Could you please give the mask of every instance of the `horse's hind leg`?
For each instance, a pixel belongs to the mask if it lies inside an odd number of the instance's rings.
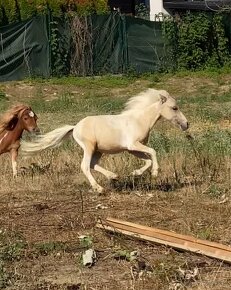
[[[143,174],[147,169],[151,167],[152,163],[152,161],[148,155],[142,152],[134,151],[129,151],[129,153],[130,153],[136,157],[137,157],[145,161],[145,165],[139,169],[134,170],[132,173],[132,175],[138,175],[138,176]]]
[[[92,157],[91,164],[91,168],[99,172],[105,176],[109,179],[116,179],[119,177],[116,174],[110,171],[105,169],[97,164],[99,161],[102,155],[103,154],[99,152],[95,152]]]
[[[81,138],[81,133],[80,135],[79,131],[81,132],[77,126],[73,131],[73,136],[75,140],[80,146],[83,150],[84,151],[84,155],[81,164],[81,169],[89,181],[94,190],[100,193],[103,192],[104,189],[98,184],[94,178],[91,173],[91,165],[92,159],[95,149],[95,145],[91,142],[87,142],[83,141],[83,138]]]
[[[98,184],[94,178],[91,173],[90,166],[92,158],[94,151],[94,150],[93,146],[89,145],[85,145],[83,149],[84,151],[84,155],[81,164],[81,168],[83,172],[89,181],[94,190],[95,190],[100,193],[103,191],[103,187],[102,187]]]

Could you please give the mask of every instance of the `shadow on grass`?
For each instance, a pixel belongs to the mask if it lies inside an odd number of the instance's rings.
[[[126,190],[130,190],[135,191],[133,190],[144,191],[151,191],[156,190],[166,192],[170,192],[186,187],[194,185],[199,185],[202,183],[199,181],[195,181],[191,182],[185,181],[179,181],[168,179],[169,178],[154,180],[147,180],[147,178],[140,176],[136,176],[138,177],[128,177],[117,180],[111,180],[109,186],[118,192]]]

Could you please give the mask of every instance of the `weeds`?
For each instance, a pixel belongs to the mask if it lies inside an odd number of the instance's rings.
[[[10,285],[11,276],[6,270],[3,263],[2,263],[0,259],[0,289],[3,289]]]
[[[66,247],[65,243],[59,242],[49,242],[45,243],[39,243],[34,245],[35,252],[36,250],[39,255],[48,255],[54,252],[64,252],[66,250],[67,246]]]
[[[0,236],[0,261],[12,261],[19,260],[23,257],[24,253],[25,248],[26,250],[27,245],[23,237],[18,233],[3,231],[1,231]]]
[[[81,236],[79,237],[80,241],[80,246],[82,246],[84,248],[88,248],[92,247],[93,243],[93,238],[90,236]]]
[[[0,91],[0,101],[4,100],[8,100],[8,99],[5,92]]]
[[[18,242],[2,247],[1,246],[0,253],[0,260],[6,261],[10,261],[19,260],[23,257],[24,251],[25,247],[26,249],[26,244],[22,242]]]

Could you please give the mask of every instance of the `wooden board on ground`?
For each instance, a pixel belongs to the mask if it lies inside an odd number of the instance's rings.
[[[179,249],[201,254],[231,263],[231,247],[217,243],[199,239],[186,235],[184,235],[169,231],[159,229],[145,226],[129,222],[111,218],[107,218],[105,221],[99,220],[96,227],[109,231],[124,234],[136,238],[149,241]]]

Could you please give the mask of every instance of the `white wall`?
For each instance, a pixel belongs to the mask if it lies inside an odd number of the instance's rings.
[[[163,0],[149,0],[150,12],[150,20],[155,20],[155,15],[159,14],[160,13],[168,14],[168,13],[163,7]]]

